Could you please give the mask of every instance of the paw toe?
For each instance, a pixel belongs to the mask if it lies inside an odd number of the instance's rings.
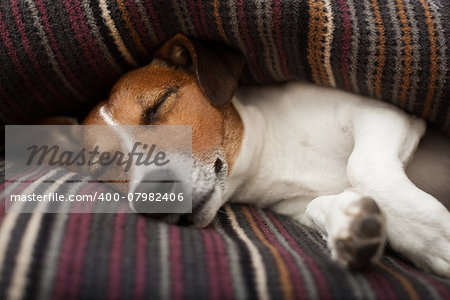
[[[346,230],[351,234],[342,235],[336,238],[334,242],[334,257],[340,264],[351,269],[363,269],[380,258],[385,242],[385,220],[380,210],[375,202],[369,198],[363,198],[351,207],[353,221],[349,223],[349,230]]]
[[[378,237],[382,234],[382,224],[379,218],[374,216],[363,216],[358,218],[353,222],[352,227],[354,232],[356,236],[362,239],[368,239]]]

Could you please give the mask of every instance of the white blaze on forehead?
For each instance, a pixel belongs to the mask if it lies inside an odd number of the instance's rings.
[[[106,124],[111,126],[120,139],[122,141],[126,151],[131,152],[136,141],[133,140],[133,134],[131,134],[131,127],[128,131],[124,126],[119,124],[113,117],[110,112],[106,111],[105,105],[100,107],[99,113],[101,117],[105,122]],[[130,178],[132,182],[139,182],[143,177],[148,170],[144,167],[133,166],[131,172],[132,176]],[[134,210],[133,206],[130,207]]]
[[[126,130],[115,121],[110,113],[105,109],[105,105],[104,105],[100,107],[99,113],[101,117],[107,124],[108,125],[112,125],[113,130],[117,133],[120,138],[124,143],[129,151],[131,151],[134,144],[130,135]]]
[[[111,115],[105,110],[105,105],[101,106],[99,112],[101,116],[108,125],[118,125],[113,119]]]

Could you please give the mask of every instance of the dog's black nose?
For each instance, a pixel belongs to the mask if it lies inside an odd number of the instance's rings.
[[[136,186],[134,190],[132,191],[133,195],[133,199],[132,206],[136,212],[141,213],[151,213],[155,206],[155,202],[162,201],[158,197],[160,198],[175,191],[175,183],[178,181],[174,172],[168,169],[164,169],[162,170],[154,170],[148,173],[146,173]]]
[[[223,165],[223,161],[221,159],[217,158],[214,165],[214,168],[216,175],[220,173],[222,169]]]

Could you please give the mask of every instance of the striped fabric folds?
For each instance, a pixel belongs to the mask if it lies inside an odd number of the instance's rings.
[[[76,214],[5,214],[5,202],[2,196],[0,204],[0,299],[226,299],[256,298],[261,299],[322,299],[339,298],[378,299],[450,299],[450,280],[437,277],[418,270],[389,249],[380,263],[368,270],[360,272],[350,272],[342,269],[330,260],[330,255],[324,242],[318,234],[286,217],[248,206],[230,205],[223,207],[211,226],[201,230],[164,224],[139,215],[121,213],[126,205],[117,206],[117,213],[111,214],[82,213]],[[9,188],[19,190],[30,187],[19,183],[39,177],[49,180],[59,178],[76,180],[75,175],[60,169],[32,169],[15,178],[17,183]],[[76,181],[71,189],[73,193],[90,193],[106,189],[99,184],[87,185]],[[56,182],[49,190],[57,191],[59,187]],[[3,175],[4,162],[0,162],[0,170]],[[95,212],[95,208],[91,207],[85,212]],[[1,184],[0,191],[4,191],[5,185]]]
[[[76,115],[81,118],[96,103],[104,99],[115,80],[126,71],[149,62],[152,50],[178,32],[198,38],[220,41],[238,49],[246,55],[247,63],[242,82],[261,84],[298,79],[309,80],[321,85],[336,87],[391,102],[405,110],[424,118],[450,133],[450,2],[445,0],[248,0],[195,0],[185,1],[171,0],[157,1],[135,0],[64,0],[60,1],[44,0],[5,0],[0,2],[0,58],[2,69],[0,77],[0,118],[2,123],[13,124],[32,122],[49,115]]]

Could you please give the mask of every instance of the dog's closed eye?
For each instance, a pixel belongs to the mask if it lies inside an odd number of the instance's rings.
[[[142,123],[145,124],[153,124],[159,119],[161,110],[166,100],[170,98],[171,96],[176,94],[179,88],[180,87],[174,86],[176,87],[171,87],[167,89],[162,93],[160,94],[154,104],[144,109],[142,117]]]

